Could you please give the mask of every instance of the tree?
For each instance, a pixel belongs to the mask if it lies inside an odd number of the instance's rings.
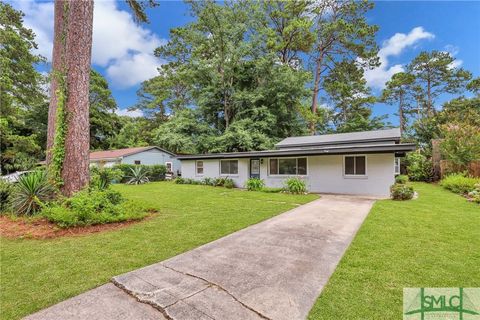
[[[412,103],[414,99],[414,87],[415,77],[407,73],[401,72],[393,75],[391,79],[386,83],[386,88],[382,91],[382,95],[380,99],[382,102],[393,105],[394,104],[398,104],[398,113],[400,125],[401,134],[405,133],[408,123],[408,116],[412,111]]]
[[[263,3],[265,12],[265,29],[267,36],[267,47],[277,54],[278,59],[282,64],[294,67],[299,67],[301,63],[300,53],[308,53],[311,49],[314,42],[314,35],[311,29],[312,25],[312,21],[309,12],[310,1],[298,0],[284,1],[268,0]]]
[[[334,67],[337,63],[345,60],[350,61],[356,60],[363,67],[368,68],[373,67],[378,65],[378,59],[377,54],[378,50],[374,36],[379,27],[373,25],[369,25],[364,14],[373,8],[373,3],[366,1],[355,1],[351,0],[343,1],[328,0],[315,2],[312,6],[312,15],[314,20],[314,24],[316,39],[312,55],[314,70],[311,111],[314,116],[317,112],[320,92],[323,79]],[[311,122],[309,126],[311,135],[315,134],[315,123]]]
[[[63,193],[68,196],[81,189],[89,182],[89,84],[92,38],[93,12],[93,0],[76,1],[57,0],[55,4],[54,15],[54,41],[52,57],[52,66],[51,97],[48,119],[47,150],[47,162],[52,179],[60,186]],[[143,3],[132,0],[126,1],[132,8],[136,18],[140,21],[147,21],[144,8],[155,3],[151,0]]]
[[[11,5],[0,2],[0,99],[1,103],[0,126],[0,172],[5,173],[16,170],[23,170],[30,169],[38,161],[42,154],[37,134],[39,127],[32,121],[31,114],[45,105],[46,96],[42,88],[44,79],[40,73],[35,70],[35,65],[44,61],[44,58],[31,52],[37,46],[34,40],[35,35],[32,31],[23,26],[23,14],[19,11],[13,9]]]
[[[441,151],[444,157],[449,160],[461,170],[466,170],[469,163],[472,161],[480,159],[480,126],[476,126],[460,122],[450,122],[441,126],[444,137],[443,141],[441,143]]]
[[[420,106],[422,109],[422,114],[428,117],[432,116],[436,113],[435,104],[435,99],[440,95],[446,93],[454,94],[462,91],[465,87],[467,83],[471,78],[471,73],[463,69],[454,66],[455,58],[451,56],[448,52],[434,51],[430,52],[421,52],[407,67],[408,72],[415,77],[415,83],[422,98]]]
[[[371,91],[366,82],[363,75],[363,69],[359,67],[355,61],[344,61],[337,64],[324,81],[324,87],[329,98],[329,102],[333,104],[335,112],[332,118],[336,131],[341,132],[364,131],[378,129],[384,127],[383,118],[379,117],[371,117],[372,113],[371,106],[377,99],[371,95]]]
[[[120,130],[121,124],[119,117],[115,113],[117,106],[116,102],[109,88],[107,80],[99,73],[92,69],[90,74],[89,97],[89,110],[90,132],[90,149],[107,149],[109,146],[109,142],[116,134]]]

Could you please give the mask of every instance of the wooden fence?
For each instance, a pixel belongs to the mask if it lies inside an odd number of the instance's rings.
[[[478,160],[470,162],[466,169],[452,163],[451,161],[447,160],[441,160],[440,163],[440,174],[441,178],[450,173],[457,172],[468,171],[469,175],[475,177],[480,177],[480,160]]]

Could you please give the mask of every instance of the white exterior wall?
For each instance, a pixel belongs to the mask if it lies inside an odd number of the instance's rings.
[[[138,160],[140,161],[142,165],[155,165],[160,164],[164,165],[167,162],[172,162],[173,168],[173,172],[176,173],[178,169],[181,173],[181,165],[180,161],[173,156],[160,150],[156,149],[153,149],[141,152],[132,155],[126,156],[122,159],[121,164],[135,164],[135,161]]]
[[[348,194],[370,195],[388,197],[389,195],[389,188],[394,182],[394,153],[386,154],[366,154],[366,176],[345,176],[343,164],[344,155],[338,155],[307,156],[307,176],[299,176],[306,180],[307,185],[309,192]],[[195,160],[182,160],[182,177],[200,180],[205,177],[215,178],[220,176],[220,160],[216,159],[210,160],[204,160],[204,175],[196,175]],[[282,187],[285,180],[292,176],[272,176],[268,174],[268,168],[269,158],[262,158],[260,178],[265,181],[266,186],[271,187]],[[243,187],[246,181],[249,177],[249,159],[239,159],[239,174],[236,176],[228,176],[234,180],[237,187]]]

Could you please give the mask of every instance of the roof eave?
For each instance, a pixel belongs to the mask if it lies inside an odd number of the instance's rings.
[[[265,157],[279,157],[298,156],[331,155],[359,153],[391,153],[406,152],[415,150],[416,148],[415,144],[393,144],[391,145],[369,146],[357,146],[345,148],[334,148],[312,149],[284,150],[273,150],[253,152],[236,152],[230,153],[208,154],[203,154],[178,156],[179,160],[213,159],[238,158]]]

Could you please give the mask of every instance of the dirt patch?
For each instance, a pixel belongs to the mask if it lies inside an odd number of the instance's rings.
[[[30,219],[18,217],[14,218],[7,216],[0,216],[0,236],[12,239],[17,239],[21,238],[30,239],[48,239],[61,237],[78,236],[91,234],[108,231],[116,230],[128,227],[128,226],[142,222],[151,218],[157,213],[155,212],[150,212],[150,214],[141,220],[135,220],[129,221],[95,225],[82,227],[75,227],[63,229],[43,218]]]

